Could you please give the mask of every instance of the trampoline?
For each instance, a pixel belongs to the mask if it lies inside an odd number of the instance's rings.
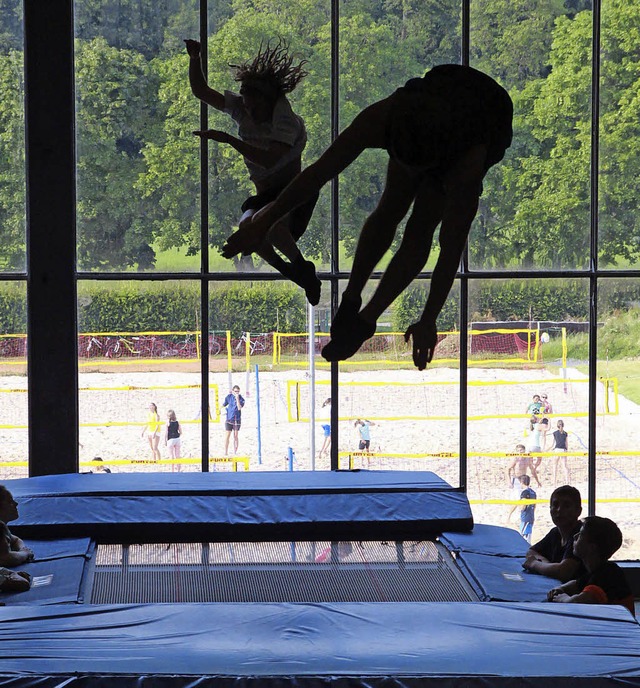
[[[20,519],[11,528],[35,549],[37,560],[25,566],[39,583],[26,593],[3,596],[0,611],[0,686],[130,686],[177,687],[212,686],[483,686],[587,686],[640,685],[640,627],[623,607],[584,605],[552,605],[543,601],[553,581],[524,572],[520,564],[528,546],[515,530],[474,523],[467,497],[432,473],[346,471],[336,473],[142,474],[45,476],[6,483],[20,504]]]

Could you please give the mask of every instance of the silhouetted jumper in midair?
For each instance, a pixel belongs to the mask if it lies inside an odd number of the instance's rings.
[[[195,131],[195,135],[230,145],[242,155],[257,193],[242,204],[242,222],[276,198],[301,170],[301,154],[308,140],[303,119],[294,113],[286,96],[293,91],[306,74],[303,61],[294,66],[294,58],[288,54],[288,46],[282,39],[274,46],[261,47],[253,61],[231,66],[240,85],[240,94],[229,91],[221,93],[208,86],[203,73],[200,55],[201,47],[198,41],[187,39],[185,43],[190,58],[189,73],[190,85],[195,96],[211,106],[231,116],[238,126],[238,137],[219,130]],[[305,261],[295,243],[307,228],[318,196],[317,192],[307,196],[304,203],[298,204],[269,227],[253,250],[268,263],[304,289],[309,302],[315,305],[319,302],[321,286],[313,262]],[[274,249],[280,251],[290,262],[285,261]]]

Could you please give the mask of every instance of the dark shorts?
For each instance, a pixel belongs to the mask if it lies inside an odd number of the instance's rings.
[[[239,430],[241,426],[240,422],[233,422],[225,421],[225,430],[228,431],[232,431],[234,430],[239,431]]]
[[[411,79],[401,88],[396,91],[387,127],[387,149],[391,157],[410,167],[415,165],[419,168],[422,162],[438,160],[437,166],[429,170],[428,175],[440,180],[455,162],[474,145],[487,144],[485,172],[502,159],[512,140],[513,105],[508,92],[490,77],[472,68],[459,65],[440,65],[427,72],[424,77]]]
[[[370,440],[360,440],[359,443],[359,451],[368,450],[370,446]]]
[[[307,228],[313,213],[316,204],[319,197],[317,192],[312,199],[297,207],[288,215],[289,219],[289,231],[296,242],[303,235]],[[248,197],[241,207],[241,211],[254,210],[259,210],[273,201],[277,198],[286,185],[275,187],[256,195]]]

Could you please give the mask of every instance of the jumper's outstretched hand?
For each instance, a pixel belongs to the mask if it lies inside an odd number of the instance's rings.
[[[212,129],[208,130],[203,130],[193,131],[193,134],[203,139],[206,139],[216,141],[220,143],[229,143],[230,135],[223,131]]]
[[[246,255],[255,252],[263,243],[270,228],[269,224],[263,220],[264,212],[271,203],[251,216],[241,222],[237,231],[227,238],[227,240],[222,249],[222,255],[226,258],[231,258],[240,253]]]
[[[199,41],[191,39],[184,39],[185,46],[188,54],[190,58],[199,58],[201,53],[201,45]]]
[[[404,336],[406,343],[412,338],[413,356],[413,361],[416,367],[420,370],[424,370],[427,364],[431,362],[437,342],[437,329],[435,323],[422,323],[420,321],[409,326]]]

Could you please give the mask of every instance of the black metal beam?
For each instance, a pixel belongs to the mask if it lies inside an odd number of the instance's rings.
[[[75,116],[73,59],[73,0],[24,0],[26,169],[27,199],[27,239],[28,371],[29,475],[74,472],[78,471],[77,328],[75,268],[76,243],[75,192]]]

